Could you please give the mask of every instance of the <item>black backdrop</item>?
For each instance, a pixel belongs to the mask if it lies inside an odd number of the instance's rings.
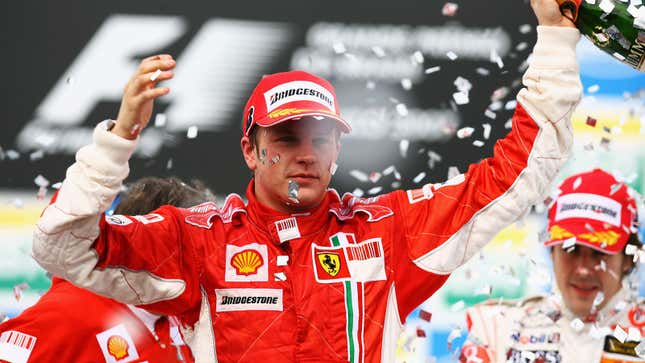
[[[513,111],[503,107],[516,93],[525,61],[535,40],[535,20],[527,1],[516,0],[478,1],[459,1],[457,14],[452,17],[442,15],[443,1],[296,1],[292,0],[220,2],[138,1],[108,1],[96,2],[75,0],[62,2],[8,2],[3,12],[2,93],[2,131],[0,135],[0,188],[35,188],[34,179],[40,173],[53,183],[63,178],[65,169],[73,160],[73,153],[16,141],[29,124],[37,118],[36,109],[60,80],[75,84],[74,73],[67,74],[71,65],[109,17],[119,14],[176,16],[183,20],[184,30],[177,39],[153,52],[167,52],[177,56],[185,52],[204,24],[214,19],[268,21],[283,24],[288,30],[289,38],[252,79],[257,80],[261,74],[282,71],[290,67],[299,49],[311,50],[303,59],[315,62],[321,52],[329,59],[341,60],[326,75],[338,90],[341,110],[350,109],[352,115],[359,114],[364,107],[382,111],[360,124],[358,136],[344,139],[339,171],[331,184],[342,191],[352,191],[356,186],[366,191],[380,185],[383,192],[392,190],[393,174],[384,176],[376,182],[360,181],[349,174],[350,170],[357,169],[366,173],[383,170],[394,164],[402,177],[399,186],[406,188],[418,185],[412,180],[421,172],[428,174],[419,183],[444,181],[451,165],[463,172],[468,165],[490,154],[494,140],[503,136],[508,130],[504,126]],[[342,64],[395,57],[414,58],[415,47],[424,46],[421,41],[396,50],[396,43],[383,38],[385,52],[377,42],[362,50],[352,49],[351,37],[343,38],[333,48],[315,43],[312,34],[315,24],[345,29],[363,25],[371,29],[388,24],[407,31],[426,27],[454,27],[455,32],[470,31],[485,40],[489,33],[505,36],[509,42],[502,55],[503,68],[485,56],[472,57],[462,56],[453,61],[443,54],[431,54],[432,44],[428,46],[411,90],[405,90],[395,76],[352,76],[350,72],[342,75]],[[240,121],[244,100],[239,96],[231,101],[238,111],[221,115],[227,121],[216,128],[200,127],[197,138],[187,139],[185,130],[156,128],[164,145],[152,155],[135,157],[131,163],[131,179],[146,175],[178,175],[182,178],[202,178],[219,194],[243,191],[250,176],[239,153]],[[397,103],[404,103],[413,115],[417,109],[422,115],[413,125],[436,124],[432,137],[419,137],[415,131],[370,133],[371,128],[390,122],[406,123],[406,116],[397,115]],[[79,126],[87,130],[103,118],[116,117],[119,101],[112,99],[98,100]],[[468,79],[472,85],[469,104],[455,105],[452,96],[457,90],[453,83],[458,76]],[[493,92],[502,87],[509,87],[509,95],[501,99],[502,108],[495,110],[495,120],[483,114],[490,105]],[[462,140],[454,136],[454,130],[467,126],[475,128],[473,136]],[[442,124],[423,110],[449,114],[452,121]],[[428,165],[428,150],[443,158],[430,169]],[[410,145],[405,158],[400,152],[400,139],[410,139]],[[490,140],[482,138],[483,122],[492,125]],[[175,100],[156,104],[155,112],[164,112]],[[478,40],[460,46],[461,52],[480,45]],[[243,82],[241,94],[248,95],[253,86]],[[424,75],[423,70],[435,66],[442,67],[436,72]],[[474,139],[484,141],[483,147],[473,146]],[[65,144],[67,138],[61,137],[54,144]],[[450,33],[426,40],[432,42]],[[110,52],[103,55],[109,60]]]

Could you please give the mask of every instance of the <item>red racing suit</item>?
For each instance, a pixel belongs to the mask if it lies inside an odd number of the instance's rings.
[[[395,344],[406,316],[443,285],[450,273],[481,249],[495,234],[548,194],[552,180],[568,157],[572,140],[571,115],[582,93],[574,50],[580,33],[571,28],[539,27],[532,62],[524,77],[525,88],[520,91],[511,133],[495,144],[494,156],[469,167],[468,171],[442,184],[428,184],[417,190],[398,191],[368,199],[356,198],[348,194],[341,198],[334,190],[328,190],[321,205],[305,214],[280,214],[257,203],[251,182],[246,193],[248,204],[235,194],[229,196],[221,207],[208,203],[188,209],[163,207],[145,216],[115,216],[103,219],[101,212],[107,208],[129,171],[127,162],[137,143],[107,132],[101,123],[94,132],[94,143],[79,150],[76,163],[69,168],[57,200],[44,211],[34,235],[34,257],[46,269],[87,288],[127,303],[141,305],[153,312],[178,316],[185,325],[184,335],[199,362],[394,362]]]
[[[461,353],[460,363],[522,363],[526,362],[567,363],[581,362],[590,363],[645,363],[645,359],[637,357],[635,347],[645,333],[645,303],[632,298],[624,287],[608,301],[606,305],[591,318],[579,320],[568,310],[556,296],[539,296],[526,299],[516,304],[491,301],[475,306],[467,311],[467,319],[469,335]],[[628,337],[621,342],[614,334],[617,325]],[[631,341],[629,334],[631,328],[639,333],[631,335],[636,339]]]
[[[77,287],[62,279],[54,277],[51,288],[43,295],[35,305],[25,310],[19,315],[0,324],[0,362],[19,363],[43,362],[112,363],[163,363],[194,362],[191,353],[181,335],[177,319],[157,316],[136,307],[128,306]]]

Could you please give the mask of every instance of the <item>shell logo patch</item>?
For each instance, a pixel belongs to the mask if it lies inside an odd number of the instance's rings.
[[[254,250],[246,250],[241,252],[236,253],[232,258],[231,263],[235,268],[238,274],[247,276],[257,273],[258,268],[264,264],[263,260],[259,253]]]
[[[119,324],[96,335],[96,338],[103,354],[106,363],[125,363],[137,361],[140,358],[134,342],[130,334],[124,324]]]
[[[127,341],[122,337],[118,335],[114,335],[109,338],[107,342],[108,346],[108,353],[116,359],[117,361],[127,357],[128,355],[128,349],[129,347]]]
[[[240,246],[230,244],[226,244],[225,281],[230,282],[268,282],[268,250],[267,246],[259,243],[252,243]]]

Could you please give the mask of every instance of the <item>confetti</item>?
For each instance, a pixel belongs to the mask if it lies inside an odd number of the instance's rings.
[[[521,42],[517,44],[515,48],[518,51],[523,51],[528,48],[528,43],[526,42]]]
[[[335,42],[332,46],[335,53],[338,54],[342,54],[346,52],[346,48],[344,44],[340,42]]]
[[[586,120],[586,124],[592,127],[595,127],[597,123],[597,121],[596,119],[591,117],[592,116],[588,116]]]
[[[565,250],[570,248],[575,247],[576,241],[577,241],[575,237],[571,237],[564,241],[562,245],[562,249],[566,249]]]
[[[12,149],[9,149],[4,153],[6,157],[10,160],[15,160],[19,158],[20,156],[20,154],[16,151]]]
[[[402,139],[399,144],[399,150],[402,157],[405,158],[407,157],[407,153],[409,148],[410,141],[406,139]]]
[[[629,327],[628,330],[628,338],[626,338],[630,341],[634,341],[637,342],[641,340],[641,334],[639,330],[633,327]]]
[[[488,140],[489,139],[492,128],[490,124],[486,123],[484,123],[483,125],[482,123],[483,130],[484,128],[483,135],[484,139]]]
[[[630,244],[627,244],[625,247],[625,254],[628,255],[635,255],[638,249],[638,247],[634,245]]]
[[[62,184],[62,182],[59,182],[55,183],[51,186],[52,188],[57,190],[61,188]]]
[[[515,100],[511,100],[506,103],[504,108],[506,109],[504,110],[513,110],[515,109],[517,105],[517,101]]]
[[[161,74],[163,72],[159,69],[157,69],[150,77],[150,81],[155,81]]]
[[[375,55],[380,58],[384,57],[386,55],[384,50],[382,47],[378,46],[372,46],[372,48],[371,48]]]
[[[458,76],[453,83],[459,91],[465,92],[469,92],[472,88],[472,83],[465,78]]]
[[[287,265],[289,260],[289,256],[287,255],[279,255],[277,256],[277,260],[276,262],[277,266],[285,266]]]
[[[416,329],[416,333],[417,337],[421,338],[425,338],[426,337],[426,333],[421,327],[417,327]]]
[[[486,109],[485,112],[485,116],[489,118],[494,119],[496,118],[496,113],[488,109]]]
[[[615,183],[617,184],[613,184],[610,188],[610,195],[612,195],[619,191],[622,188],[623,184],[621,183]]]
[[[401,85],[404,90],[408,91],[412,89],[412,81],[408,78],[403,78],[405,79],[401,79]]]
[[[479,140],[474,140],[472,144],[473,146],[478,147],[482,147],[486,144],[483,141]]]
[[[446,53],[446,55],[451,61],[455,61],[454,60],[458,59],[458,55],[454,52],[452,51],[450,51]]]
[[[196,138],[198,134],[198,127],[196,126],[190,126],[187,131],[187,138],[192,139]]]
[[[293,180],[289,180],[288,183],[288,199],[293,202],[297,204],[299,203],[298,197],[299,191],[299,184]]]
[[[39,174],[34,180],[34,182],[37,186],[41,187],[45,187],[49,186],[50,182],[43,176]]]
[[[615,7],[614,3],[610,0],[602,0],[599,5],[600,9],[603,10],[604,13],[607,14],[611,13],[614,9]]]
[[[584,323],[578,318],[575,319],[570,322],[570,326],[574,331],[578,333],[582,331],[584,327]]]
[[[474,128],[470,127],[465,127],[458,130],[457,131],[456,136],[460,139],[468,138],[469,137],[473,134],[474,130]]]
[[[423,64],[424,62],[424,57],[422,52],[417,50],[417,51],[414,52],[412,56],[413,61],[419,64]]]
[[[600,86],[596,84],[587,88],[587,92],[590,93],[595,93],[599,91],[600,87]]]
[[[169,158],[166,165],[166,169],[168,170],[172,169],[173,165],[173,159],[171,158]]]
[[[524,24],[519,27],[519,32],[522,34],[526,34],[532,31],[532,26],[529,24]]]
[[[639,357],[644,358],[645,358],[645,340],[643,340],[634,348],[635,352]]]
[[[399,115],[403,117],[407,116],[408,114],[408,110],[405,104],[401,103],[400,103],[396,105],[396,110]]]
[[[457,92],[453,94],[453,98],[455,102],[457,105],[461,105],[468,104],[469,102],[469,96],[467,92]]]
[[[490,71],[484,68],[480,67],[479,66],[476,70],[477,73],[482,76],[488,76],[490,73]]]
[[[492,292],[492,286],[487,284],[485,285],[476,291],[476,295],[481,295],[490,296]]]
[[[352,192],[353,195],[360,198],[361,197],[364,195],[364,191],[363,190],[359,188],[355,188]]]
[[[454,166],[450,166],[448,169],[448,173],[447,177],[449,180],[461,174],[458,168]]]
[[[573,188],[574,190],[578,188],[580,186],[582,182],[582,178],[580,177],[579,177],[574,181],[573,186]]]
[[[441,67],[439,66],[436,66],[432,67],[425,69],[424,73],[427,74],[431,74],[437,72],[441,70]]]
[[[156,113],[154,124],[155,127],[164,127],[166,124],[167,118],[165,114],[163,113],[158,113],[157,115]]]
[[[333,161],[330,167],[330,171],[331,175],[335,175],[335,172],[336,174],[338,168],[338,164],[334,162]]]
[[[382,176],[382,174],[378,172],[371,172],[368,177],[369,181],[373,183],[376,183],[380,180]]]
[[[426,173],[425,172],[421,172],[416,176],[414,177],[413,182],[418,184],[422,180],[426,177]]]
[[[592,306],[595,307],[599,306],[604,300],[604,293],[602,292],[598,292],[594,298]]]
[[[628,334],[618,325],[614,328],[613,336],[617,339],[622,343],[625,343],[626,338],[627,340]]]
[[[383,188],[380,186],[376,187],[374,187],[368,190],[368,194],[372,195],[377,194],[381,192]]]
[[[430,322],[432,318],[432,313],[423,309],[420,309],[419,316],[419,318],[425,321]]]
[[[366,84],[366,88],[370,90],[376,89],[375,88],[376,85],[374,81],[367,81]]]
[[[287,279],[287,277],[285,273],[283,272],[277,272],[275,273],[274,274],[274,280],[277,281],[286,281]]]
[[[16,301],[20,301],[23,291],[29,288],[29,285],[26,283],[21,283],[17,285],[16,284],[13,288],[13,291],[14,297]]]
[[[449,2],[447,2],[443,5],[442,10],[442,15],[452,17],[456,15],[459,6],[455,3]]]

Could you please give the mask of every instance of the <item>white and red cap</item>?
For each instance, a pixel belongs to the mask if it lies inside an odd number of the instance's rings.
[[[349,133],[351,129],[348,123],[340,117],[339,107],[334,89],[328,81],[309,73],[302,71],[290,71],[268,75],[262,78],[252,93],[244,108],[243,131],[245,137],[249,135],[254,126],[269,127],[290,120],[309,116],[318,118],[323,117],[337,121],[342,132]]]
[[[574,175],[566,179],[560,186],[560,194],[549,211],[549,227],[550,239],[544,243],[548,246],[559,245],[572,238],[576,238],[576,243],[589,247],[607,254],[616,254],[622,251],[630,235],[634,233],[634,228],[637,217],[637,209],[635,199],[630,195],[627,185],[615,179],[613,175],[601,169],[594,170]]]

